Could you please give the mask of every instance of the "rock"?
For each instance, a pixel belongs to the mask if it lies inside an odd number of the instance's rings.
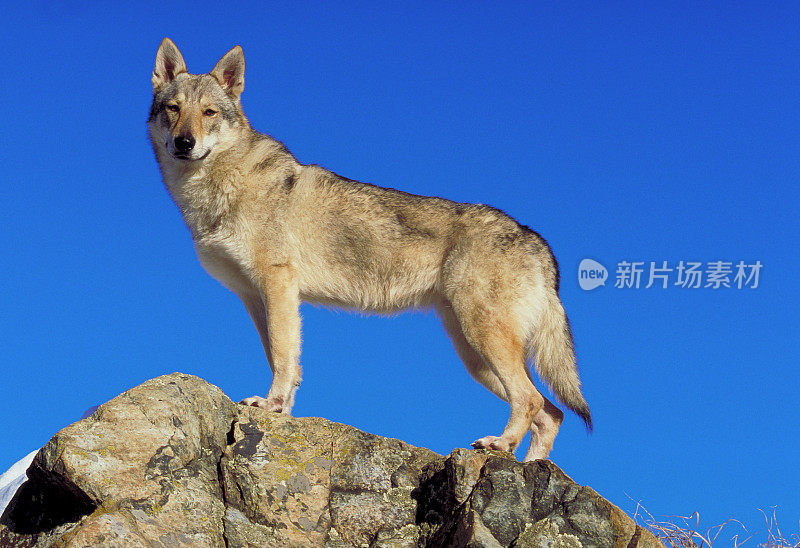
[[[236,518],[225,521],[237,537],[240,529],[255,539],[247,541],[257,545],[303,546],[316,545],[321,546],[328,542],[349,546],[369,545],[378,541],[389,544],[394,539],[400,542],[412,535],[416,546],[415,516],[417,503],[411,496],[419,481],[419,470],[427,464],[441,460],[440,456],[426,449],[417,448],[399,441],[366,434],[352,427],[317,418],[293,418],[252,407],[240,407],[238,417],[231,431],[230,443],[221,458],[221,472],[226,504],[237,511]]]
[[[217,388],[196,377],[176,373],[148,381],[101,406],[93,415],[58,432],[34,459],[25,482],[0,518],[0,546],[112,546],[308,547],[515,546],[519,547],[662,546],[649,532],[638,527],[628,516],[589,488],[577,485],[549,460],[522,464],[506,453],[457,449],[447,458],[400,441],[368,434],[352,427],[317,418],[295,418],[233,403]]]

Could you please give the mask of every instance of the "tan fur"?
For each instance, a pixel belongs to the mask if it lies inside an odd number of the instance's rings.
[[[244,57],[238,45],[225,55],[208,75],[190,75],[178,49],[166,38],[158,50],[153,76],[154,98],[148,123],[151,140],[166,185],[191,232],[197,255],[206,270],[240,297],[258,332],[274,376],[266,398],[255,396],[242,402],[289,414],[301,376],[299,304],[304,301],[351,309],[389,313],[410,308],[434,308],[440,315],[458,353],[472,377],[511,404],[509,422],[500,436],[487,436],[476,441],[473,446],[513,451],[529,429],[532,441],[525,460],[547,457],[564,414],[534,388],[527,363],[534,361],[538,372],[564,404],[580,415],[591,429],[591,416],[580,389],[569,327],[558,294],[558,269],[549,247],[540,236],[494,208],[414,195],[352,181],[317,166],[300,164],[281,143],[250,128],[239,99],[244,87]]]

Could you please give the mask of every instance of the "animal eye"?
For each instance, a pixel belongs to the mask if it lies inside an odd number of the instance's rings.
[[[217,113],[217,111],[211,108],[209,108],[203,111],[204,116],[212,117],[216,115]]]
[[[166,109],[172,112],[179,112],[180,108],[177,104],[168,104],[166,107]]]

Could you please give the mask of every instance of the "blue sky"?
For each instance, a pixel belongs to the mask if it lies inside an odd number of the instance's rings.
[[[199,375],[237,399],[266,392],[270,377],[255,331],[238,299],[202,271],[177,210],[163,188],[146,134],[154,54],[164,35],[175,40],[193,73],[207,72],[232,45],[242,44],[247,62],[244,108],[255,128],[284,141],[302,163],[318,163],[347,177],[416,193],[489,204],[504,210],[548,239],[562,267],[562,297],[572,322],[585,394],[593,412],[595,432],[589,437],[577,417],[569,414],[550,457],[571,476],[630,512],[639,499],[654,516],[699,513],[706,527],[736,517],[754,532],[764,527],[760,509],[775,507],[784,530],[798,531],[800,443],[798,348],[798,159],[800,155],[800,41],[797,4],[744,2],[643,7],[633,3],[524,5],[353,3],[278,3],[239,8],[211,3],[137,3],[122,7],[81,2],[68,7],[47,3],[5,4],[0,44],[6,53],[0,103],[5,107],[2,143],[2,352],[0,359],[0,471],[82,415],[82,411],[150,378],[175,371]],[[304,380],[293,412],[336,420],[446,454],[484,435],[500,433],[508,407],[468,377],[433,314],[366,317],[304,306]],[[762,264],[758,287],[682,288],[673,269],[668,287],[645,287],[651,261],[674,269],[681,262]],[[587,292],[578,286],[578,264],[588,257],[608,268],[607,284]],[[614,288],[616,270],[622,261],[645,263],[641,288]]]

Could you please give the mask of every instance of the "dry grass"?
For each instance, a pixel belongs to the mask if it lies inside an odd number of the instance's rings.
[[[755,539],[738,520],[732,519],[701,532],[699,511],[687,516],[669,516],[656,518],[645,509],[637,500],[636,505],[636,509],[632,517],[640,525],[648,529],[669,548],[695,548],[732,547],[737,548],[745,546],[755,548],[800,548],[800,536],[793,534],[786,539],[778,525],[775,514],[776,507],[773,507],[771,516],[759,509],[763,516],[766,524],[766,538]]]

